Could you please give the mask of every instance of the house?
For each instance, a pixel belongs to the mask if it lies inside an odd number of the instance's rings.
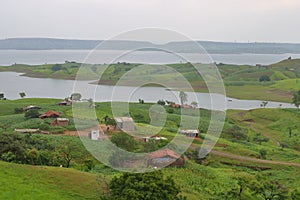
[[[199,130],[180,130],[179,133],[188,137],[198,137],[199,135]]]
[[[97,130],[92,130],[90,134],[90,139],[93,140],[98,140],[100,135],[99,132],[101,131]]]
[[[56,118],[55,121],[54,121],[50,124],[53,126],[68,126],[69,122],[69,119],[65,118]]]
[[[180,108],[182,106],[179,104],[171,104],[171,107],[174,108]]]
[[[130,117],[117,117],[115,118],[114,118],[116,122],[116,130],[122,130],[126,132],[129,131],[135,131],[135,127],[133,119]]]
[[[28,106],[22,109],[25,111],[32,110],[37,110],[41,109],[41,107],[32,105]]]
[[[183,108],[188,109],[194,108],[190,105],[185,105],[187,104],[183,105]]]
[[[168,166],[172,167],[180,167],[185,165],[185,159],[171,150],[167,148],[159,150],[158,150],[149,154],[147,161],[147,167],[155,167],[160,168]]]
[[[52,110],[50,110],[45,113],[39,116],[39,118],[43,119],[44,118],[55,118],[60,117],[60,113],[56,112]]]

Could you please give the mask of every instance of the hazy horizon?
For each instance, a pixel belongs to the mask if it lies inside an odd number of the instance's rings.
[[[189,1],[169,0],[162,1],[158,0],[149,1],[131,0],[113,0],[109,1],[101,0],[28,0],[24,1],[11,0],[0,2],[0,17],[1,29],[0,38],[51,38],[70,39],[93,40],[105,40],[126,31],[146,27],[152,27],[173,30],[183,34],[197,41],[236,42],[296,43],[300,43],[300,39],[298,35],[299,30],[300,6],[300,1],[294,0],[258,0],[246,1],[230,0],[221,1],[215,0],[207,1],[187,0]]]

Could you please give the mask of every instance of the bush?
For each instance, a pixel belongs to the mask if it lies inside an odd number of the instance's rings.
[[[167,111],[168,113],[173,114],[174,113],[174,109],[172,108],[168,108]]]
[[[44,123],[43,123],[39,125],[39,129],[41,130],[48,131],[50,130],[50,126],[48,124]]]
[[[260,82],[264,82],[271,81],[270,77],[266,75],[262,75],[259,79]]]
[[[164,100],[158,100],[157,104],[164,106],[166,103]]]
[[[14,111],[15,114],[19,114],[23,113],[23,108],[15,108]]]
[[[40,114],[39,114],[38,110],[32,109],[34,110],[30,110],[24,113],[26,114],[24,115],[26,119],[34,118],[38,118]]]
[[[119,177],[113,178],[109,185],[109,188],[111,191],[109,196],[103,197],[103,199],[142,199],[149,200],[153,199],[176,200],[182,200],[186,198],[179,195],[180,189],[176,185],[174,180],[170,177],[164,178],[162,171],[156,171],[149,173],[126,173]]]

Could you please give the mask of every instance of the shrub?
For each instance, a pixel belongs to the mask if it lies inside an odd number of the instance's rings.
[[[40,114],[39,114],[38,110],[32,109],[34,110],[30,110],[24,113],[26,114],[24,115],[26,119],[34,118],[38,118]]]
[[[14,111],[15,114],[19,114],[23,113],[23,108],[15,108]]]

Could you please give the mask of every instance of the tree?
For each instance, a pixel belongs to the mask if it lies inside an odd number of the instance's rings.
[[[267,178],[269,177],[259,175],[258,177],[257,175],[257,180],[253,181],[250,185],[253,194],[258,196],[264,199],[264,200],[283,199],[287,199],[288,195],[288,189],[283,187],[282,185],[277,182],[279,181],[271,181]]]
[[[31,110],[30,110],[26,112],[25,113],[24,115],[26,119],[34,118],[38,118],[40,115],[38,111],[39,110],[33,109]]]
[[[71,95],[71,100],[77,101],[81,100],[82,95],[79,93],[74,93],[72,94]]]
[[[164,100],[159,100],[158,99],[157,104],[164,106],[166,103]]]
[[[191,105],[194,107],[192,108],[197,108],[198,104],[196,101],[192,101],[194,102],[191,102]]]
[[[72,160],[77,157],[80,157],[82,152],[80,150],[79,145],[74,142],[70,140],[67,140],[63,142],[62,143],[58,148],[58,151],[61,156],[63,159],[64,160],[64,164],[63,165],[67,168],[69,168]]]
[[[25,157],[25,141],[23,137],[22,136],[15,133],[1,133],[0,136],[0,156],[4,158],[10,157],[8,160],[13,158],[14,156],[14,159],[9,161],[20,161],[20,162],[24,161]],[[2,155],[5,154],[5,156]]]
[[[262,149],[259,151],[260,155],[261,160],[262,159],[266,159],[267,154],[267,150],[263,149]]]
[[[288,128],[289,132],[289,136],[291,139],[292,135],[292,128],[290,127]]]
[[[117,199],[120,200],[129,200],[127,199],[137,200],[141,199],[146,200],[183,200],[187,198],[185,197],[179,196],[180,190],[175,184],[174,180],[170,177],[164,178],[162,171],[156,171],[149,173],[135,173],[137,174],[129,173],[124,173],[121,177],[117,177],[113,178],[109,185],[110,192],[108,196],[102,198],[102,199],[113,200]]]
[[[254,142],[258,142],[260,146],[262,143],[263,142],[267,142],[270,140],[259,133],[257,134],[256,135],[253,139]]]
[[[226,197],[222,199],[236,199],[240,200],[243,199],[242,196],[244,192],[245,191],[249,188],[249,184],[254,178],[253,176],[245,172],[238,172],[234,174],[232,178],[233,178],[234,182],[233,182],[230,190],[226,191],[224,195],[221,196]]]
[[[270,81],[270,77],[267,75],[262,75],[261,77],[260,75],[259,81],[261,82],[265,82]]]
[[[292,191],[290,195],[291,199],[293,200],[300,199],[300,191],[296,189]]]
[[[262,101],[261,106],[262,107],[264,107],[265,108],[268,103],[267,101]]]
[[[19,94],[21,98],[24,98],[26,96],[25,92],[20,92]]]
[[[92,98],[90,98],[87,100],[89,104],[90,109],[91,108],[95,106],[94,102]]]
[[[29,158],[32,165],[35,165],[37,160],[38,160],[39,156],[39,151],[36,149],[34,148],[27,151],[27,157]]]
[[[4,94],[5,93],[0,93],[0,100],[4,100],[5,99]]]
[[[140,104],[144,104],[144,100],[142,99],[140,99],[138,100]]]
[[[138,144],[136,140],[131,136],[125,133],[122,133],[118,134],[114,134],[111,138],[111,142],[113,143],[119,147],[123,149],[128,151],[132,151],[135,150]]]
[[[294,93],[293,95],[292,102],[298,109],[300,105],[300,89],[299,91]]]
[[[181,103],[182,106],[186,101],[187,103],[187,98],[188,96],[185,92],[181,91],[180,91],[179,96]]]

